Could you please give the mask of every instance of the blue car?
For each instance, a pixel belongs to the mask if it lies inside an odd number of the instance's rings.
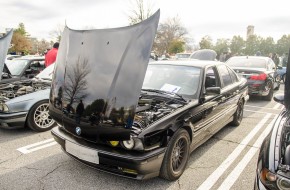
[[[285,83],[286,77],[286,67],[278,67],[276,71],[277,72],[277,76],[280,76],[281,77],[281,81],[284,83]]]

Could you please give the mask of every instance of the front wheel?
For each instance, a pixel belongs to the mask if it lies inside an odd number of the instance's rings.
[[[188,132],[184,129],[179,129],[173,136],[170,141],[163,160],[162,167],[161,165],[160,177],[172,181],[177,180],[183,173],[186,167],[189,155],[190,140]]]
[[[47,100],[46,101],[42,101],[35,104],[30,110],[28,114],[27,121],[28,127],[34,130],[39,132],[43,132],[49,130],[54,127],[56,123],[55,122],[50,116],[48,113],[49,109],[49,107],[48,109],[49,104]]]
[[[233,121],[230,123],[234,126],[239,126],[241,123],[243,117],[244,101],[242,100],[241,99],[238,103],[236,112],[234,113],[233,117]]]

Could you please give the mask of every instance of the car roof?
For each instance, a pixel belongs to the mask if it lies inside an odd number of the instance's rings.
[[[205,68],[209,66],[215,65],[224,64],[224,63],[217,61],[198,60],[170,60],[166,61],[161,61],[151,62],[148,64],[152,65],[156,64],[161,65],[169,65],[186,66],[190,66],[194,67]]]
[[[261,59],[267,61],[271,58],[263,56],[262,56],[234,56],[229,59]]]

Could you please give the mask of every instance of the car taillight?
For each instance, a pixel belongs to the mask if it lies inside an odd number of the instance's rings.
[[[250,80],[266,80],[267,76],[265,73],[262,73],[258,75],[252,75],[250,78]]]

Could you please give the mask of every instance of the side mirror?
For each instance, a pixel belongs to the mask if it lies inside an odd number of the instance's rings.
[[[217,95],[221,94],[221,88],[219,87],[209,87],[207,88],[206,89],[206,95]]]
[[[279,103],[284,105],[284,94],[276,94],[273,99],[274,99],[275,102]]]

